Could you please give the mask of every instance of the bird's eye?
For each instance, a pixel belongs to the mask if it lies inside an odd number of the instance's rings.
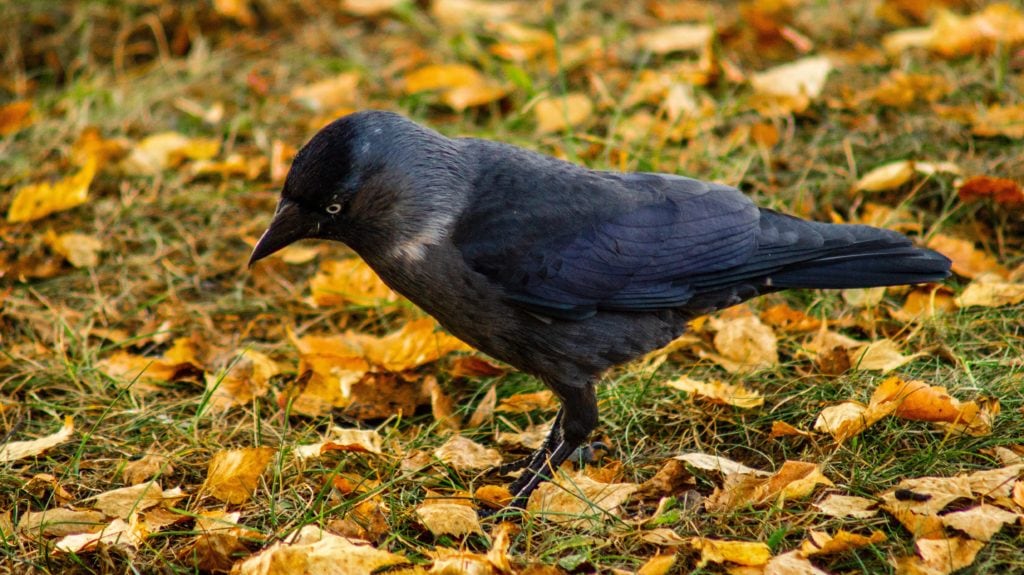
[[[334,203],[326,206],[326,212],[333,215],[339,213],[341,210],[342,205],[338,203]]]

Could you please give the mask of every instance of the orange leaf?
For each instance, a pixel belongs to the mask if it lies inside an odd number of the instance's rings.
[[[976,176],[969,179],[960,186],[958,190],[959,197],[962,201],[969,202],[989,198],[999,205],[1015,205],[1024,203],[1024,191],[1018,183],[1009,179],[984,176]]]

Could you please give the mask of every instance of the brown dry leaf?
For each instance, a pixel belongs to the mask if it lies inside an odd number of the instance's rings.
[[[928,477],[904,479],[894,487],[878,495],[882,501],[882,508],[890,512],[899,509],[905,509],[922,516],[934,516],[943,510],[951,503],[962,498],[973,499],[970,482],[966,476],[959,475],[954,477]]]
[[[25,100],[21,100],[8,103],[0,107],[0,137],[6,137],[30,126],[35,121],[32,112],[32,102]]]
[[[375,548],[367,542],[335,535],[321,530],[317,525],[307,525],[286,541],[277,542],[259,553],[232,566],[231,575],[294,575],[314,572],[319,575],[370,575],[384,568],[409,563],[405,557]]]
[[[511,88],[493,83],[474,68],[465,64],[444,64],[440,65],[429,65],[418,69],[405,76],[405,93],[412,94],[427,91],[441,90],[441,100],[448,106],[457,111],[494,102],[504,98],[509,92]]]
[[[484,84],[484,85],[465,86],[451,89],[444,92],[441,96],[441,101],[455,111],[460,112],[473,107],[481,106],[499,101],[511,92],[511,88],[503,85]]]
[[[474,533],[483,535],[483,531],[475,508],[465,505],[453,503],[427,503],[417,507],[414,511],[420,523],[435,536],[450,535],[457,537],[462,537]]]
[[[506,60],[521,62],[533,60],[541,56],[549,56],[555,51],[556,41],[553,35],[548,31],[525,26],[514,22],[499,22],[489,26],[502,40],[493,44],[489,48],[490,53]]]
[[[984,542],[955,537],[947,539],[920,539],[916,541],[917,554],[913,556],[896,558],[894,562],[897,575],[947,575],[971,565],[974,561],[977,554],[985,544]]]
[[[895,404],[894,415],[907,420],[937,422],[952,424],[958,429],[975,436],[990,434],[994,411],[998,409],[997,404],[979,406],[977,402],[971,401],[964,403],[950,396],[944,387],[930,386],[919,380],[904,381],[897,377],[891,377],[880,384],[871,397],[870,404],[875,405],[886,403]]]
[[[448,431],[453,431],[458,432],[461,428],[461,418],[455,411],[455,403],[453,398],[444,392],[443,388],[439,384],[434,376],[429,375],[424,378],[423,383],[424,387],[429,393],[432,414],[440,429]]]
[[[662,466],[655,475],[640,485],[633,496],[643,500],[657,499],[668,496],[674,495],[683,491],[687,488],[696,485],[693,476],[688,470],[684,462],[674,459],[668,459]]]
[[[718,472],[724,475],[745,475],[770,476],[769,472],[764,471],[752,468],[726,458],[703,453],[690,453],[675,456],[673,459],[683,461],[699,469]]]
[[[76,173],[51,183],[47,182],[23,186],[15,190],[7,215],[7,221],[11,223],[33,221],[57,212],[68,210],[86,203],[89,188],[97,171],[98,161],[94,158],[89,161]]]
[[[1012,46],[1024,43],[1024,15],[1016,8],[1008,4],[995,3],[970,16],[960,16],[941,9],[929,27],[903,30],[887,35],[882,41],[887,52],[894,55],[908,48],[925,48],[943,57],[950,58],[979,53],[992,53],[999,45]]]
[[[477,471],[494,467],[502,463],[502,458],[498,451],[492,448],[487,448],[465,437],[456,435],[434,451],[434,456],[457,471]]]
[[[559,474],[554,481],[542,483],[531,495],[527,504],[527,511],[545,514],[548,519],[556,523],[569,523],[575,527],[602,524],[605,514],[617,515],[619,508],[640,486],[634,483],[607,483],[596,481],[581,471],[569,476]]]
[[[250,499],[259,483],[261,477],[270,461],[277,453],[275,449],[268,447],[257,447],[226,450],[214,454],[208,466],[207,475],[201,490],[224,502],[237,504],[244,503]]]
[[[360,306],[380,306],[396,303],[400,297],[383,283],[374,271],[361,258],[350,258],[343,260],[329,260],[322,262],[318,271],[310,280],[310,286],[313,302],[318,306],[334,306],[350,303]]]
[[[505,413],[528,413],[535,410],[548,411],[552,411],[558,407],[558,403],[552,391],[548,390],[544,390],[536,392],[515,394],[501,400],[495,410],[496,412]]]
[[[767,564],[763,568],[762,575],[829,575],[828,573],[816,567],[802,554],[798,551],[790,551],[771,558]]]
[[[511,503],[513,496],[506,487],[498,485],[484,485],[477,489],[473,495],[474,499],[486,506],[497,509],[505,506]]]
[[[708,24],[677,24],[644,31],[636,36],[636,41],[639,48],[660,55],[670,54],[674,52],[703,50],[714,39],[714,28]]]
[[[710,563],[732,563],[747,566],[761,566],[767,564],[772,556],[771,550],[767,544],[759,542],[733,541],[694,537],[690,539],[690,546],[702,555],[696,567],[700,568]]]
[[[232,153],[223,160],[218,161],[212,160],[197,160],[189,166],[189,173],[194,177],[199,178],[207,176],[217,176],[222,178],[243,177],[249,180],[256,180],[263,174],[268,164],[267,157],[261,156],[247,157],[239,153]]]
[[[291,100],[300,104],[314,112],[323,113],[355,105],[356,101],[357,88],[360,81],[360,73],[350,71],[341,73],[335,76],[323,79],[310,84],[293,88],[290,94]]]
[[[161,504],[165,501],[165,494],[159,483],[151,481],[131,486],[112,490],[98,494],[88,499],[92,507],[102,512],[109,517],[118,517],[127,520],[131,515]],[[168,491],[168,498],[173,498],[176,492]]]
[[[952,291],[942,286],[915,289],[909,292],[901,308],[897,310],[890,310],[890,314],[894,319],[904,322],[916,322],[934,317],[940,314],[955,311],[956,305]]]
[[[887,537],[883,532],[875,530],[868,536],[861,535],[844,530],[840,530],[833,535],[820,531],[810,530],[807,538],[801,545],[799,552],[804,556],[837,554],[886,541]]]
[[[1024,472],[1024,464],[1014,464],[995,469],[978,471],[968,474],[967,478],[971,491],[978,495],[991,498],[1010,498],[1014,483]]]
[[[776,365],[778,361],[777,339],[771,328],[761,322],[757,316],[745,315],[726,319],[712,318],[709,322],[716,331],[713,342],[718,354],[705,354],[711,359],[731,373],[750,372]]]
[[[716,490],[705,502],[705,508],[710,511],[734,509],[748,505],[758,506],[768,503],[782,502],[789,499],[802,498],[811,494],[818,485],[834,486],[832,482],[822,474],[819,466],[813,463],[796,461],[786,461],[776,473],[768,477],[761,477],[751,474],[735,474],[726,476],[722,487]]]
[[[131,146],[128,140],[121,138],[105,139],[98,128],[93,125],[84,129],[72,145],[70,157],[73,164],[80,167],[87,165],[93,158],[97,163],[97,169],[101,170],[109,164],[122,159],[128,152]]]
[[[897,344],[889,339],[882,339],[870,343],[850,351],[850,363],[854,369],[862,371],[879,371],[887,373],[927,354],[920,352],[906,356],[901,353]]]
[[[804,111],[812,101],[820,96],[826,83],[827,78],[833,67],[828,58],[823,56],[808,57],[785,64],[752,75],[749,80],[756,94],[751,103],[765,115],[775,115],[779,113],[800,112]]]
[[[197,567],[205,571],[218,572],[226,572],[242,557],[250,554],[249,550],[240,539],[244,537],[251,537],[252,532],[238,525],[241,513],[216,510],[200,511],[195,514],[195,530],[199,532],[189,546],[187,551]]]
[[[636,575],[667,575],[672,569],[676,562],[676,553],[662,553],[652,557],[647,561],[636,571]]]
[[[955,511],[941,516],[942,523],[946,526],[962,532],[974,540],[987,542],[1007,524],[1018,522],[1024,516],[989,504],[982,504],[971,508],[959,511]]]
[[[173,473],[174,468],[167,456],[153,453],[142,456],[142,458],[126,463],[122,470],[122,477],[124,481],[130,485],[137,485],[157,476]]]
[[[810,437],[813,435],[809,432],[798,428],[786,422],[777,420],[772,422],[772,427],[769,436],[774,439],[775,438],[791,436]]]
[[[497,395],[496,386],[492,385],[488,390],[480,401],[467,422],[467,426],[471,428],[479,427],[493,420],[495,411],[497,404]]]
[[[956,274],[970,278],[975,278],[984,274],[995,274],[1004,278],[1008,276],[1008,271],[992,256],[976,248],[973,241],[940,234],[936,234],[929,239],[927,246],[937,251],[948,257],[952,260],[952,269]]]
[[[832,517],[845,518],[847,517],[852,518],[864,519],[876,516],[879,512],[877,502],[873,500],[861,497],[835,494],[830,494],[825,499],[813,505],[817,508],[824,514]]]
[[[237,361],[232,361],[225,373],[216,374],[210,373],[205,374],[206,389],[209,394],[209,406],[215,412],[223,412],[235,406],[250,404],[255,398],[265,396],[270,387],[269,380],[280,372],[278,365],[266,355],[246,348],[239,355]]]
[[[917,102],[933,102],[937,101],[952,91],[952,87],[944,77],[937,75],[907,73],[901,70],[892,70],[877,86],[859,95],[857,99],[862,100],[870,99],[880,104],[905,109]]]
[[[336,426],[332,426],[322,441],[314,444],[295,446],[294,455],[300,459],[307,459],[320,456],[331,451],[340,451],[363,452],[378,455],[383,455],[383,439],[376,430],[347,429]]]
[[[593,104],[586,94],[579,92],[574,92],[559,96],[554,96],[537,102],[534,108],[534,114],[537,124],[537,130],[541,133],[552,133],[564,131],[568,128],[578,127],[589,119],[593,110]]]
[[[1010,179],[986,176],[975,176],[962,183],[957,190],[959,198],[966,203],[983,199],[990,199],[997,204],[1004,205],[1018,205],[1024,202],[1024,190],[1019,183]]]
[[[764,398],[759,392],[747,388],[741,385],[735,385],[716,380],[708,383],[693,379],[688,376],[684,376],[670,381],[666,381],[663,385],[692,394],[716,404],[730,405],[746,409],[758,407],[764,404]]]
[[[342,0],[341,7],[344,11],[357,16],[366,17],[371,17],[378,16],[385,14],[402,5],[405,0]]]
[[[103,528],[106,524],[107,517],[101,512],[90,510],[56,508],[42,511],[27,511],[21,515],[16,529],[18,533],[30,538],[47,537],[61,537],[73,534],[86,533],[93,533]]]
[[[451,366],[448,373],[452,378],[495,377],[505,374],[508,370],[508,368],[493,363],[484,358],[470,355],[457,357],[451,362]]]
[[[92,268],[97,266],[99,262],[99,253],[103,248],[102,242],[94,236],[76,233],[57,234],[49,229],[44,236],[44,240],[49,247],[62,256],[73,266],[77,268]]]
[[[430,9],[431,15],[446,27],[461,28],[476,22],[497,22],[518,17],[522,14],[523,5],[513,1],[489,0],[434,0],[431,4]]]
[[[203,371],[197,356],[196,341],[189,337],[182,337],[174,340],[172,346],[160,357],[137,356],[125,351],[119,351],[97,363],[97,368],[112,378],[128,382],[145,381],[169,381]]]
[[[1004,281],[1000,275],[990,274],[985,274],[978,277],[972,282],[967,287],[955,300],[956,305],[961,308],[974,307],[999,307],[1019,304],[1024,301],[1024,283],[1015,283]]]
[[[553,420],[545,423],[533,425],[519,432],[509,432],[501,431],[496,434],[496,441],[499,445],[523,447],[531,450],[540,448],[543,444],[551,429],[553,424]]]
[[[1014,139],[1024,139],[1024,105],[1006,105],[994,104],[981,112],[971,107],[969,119],[972,126],[972,134],[983,137],[1004,137]]]
[[[150,135],[135,144],[127,157],[119,165],[125,173],[132,175],[154,175],[180,164],[186,160],[210,160],[220,152],[220,140],[206,138],[189,138],[179,133],[167,131]]]
[[[52,434],[33,440],[15,441],[0,445],[0,463],[5,463],[39,455],[48,450],[68,440],[74,432],[74,422],[72,416],[67,416],[64,420],[62,427]]]
[[[860,433],[865,429],[883,417],[890,414],[895,409],[895,405],[888,404],[882,409],[876,409],[869,411],[869,407],[854,401],[848,401],[825,408],[818,416],[813,427],[815,431],[832,435],[836,442],[840,443]],[[890,408],[888,412],[884,410]]]
[[[137,548],[142,545],[148,535],[146,528],[139,520],[138,515],[132,515],[128,521],[119,518],[115,519],[98,531],[93,533],[83,533],[67,535],[55,543],[54,548],[56,552],[72,553],[79,554],[96,550],[99,546],[123,546],[131,548]]]
[[[787,332],[800,332],[816,330],[820,328],[822,323],[820,320],[809,316],[802,311],[791,308],[788,304],[781,303],[772,306],[761,312],[760,316],[761,320],[771,327]]]
[[[251,27],[255,25],[257,21],[254,13],[249,5],[249,0],[213,0],[214,9],[221,15],[232,20],[245,27]]]

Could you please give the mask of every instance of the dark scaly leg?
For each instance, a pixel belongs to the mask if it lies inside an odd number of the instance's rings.
[[[542,459],[547,457],[553,450],[557,444],[561,433],[560,428],[564,410],[560,407],[552,423],[552,426],[542,446],[529,455],[498,466],[493,471],[502,474],[510,473],[527,467],[538,458]]]
[[[547,457],[535,457],[527,466],[520,477],[515,480],[509,488],[514,498],[509,507],[525,508],[530,495],[542,481],[548,479],[587,439],[598,423],[598,411],[593,381],[588,381],[582,386],[549,382],[549,384],[562,401],[561,420],[557,429],[553,428],[549,439],[560,430],[558,441]]]

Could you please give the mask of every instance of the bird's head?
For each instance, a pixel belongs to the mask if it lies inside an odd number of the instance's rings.
[[[299,240],[308,238],[340,241],[360,251],[360,247],[373,246],[380,250],[416,235],[417,229],[427,225],[440,199],[430,195],[446,185],[437,181],[437,161],[456,155],[448,149],[454,147],[452,141],[397,114],[381,111],[363,111],[340,118],[322,129],[297,153],[287,176],[273,220],[256,245],[249,260],[250,265]]]

